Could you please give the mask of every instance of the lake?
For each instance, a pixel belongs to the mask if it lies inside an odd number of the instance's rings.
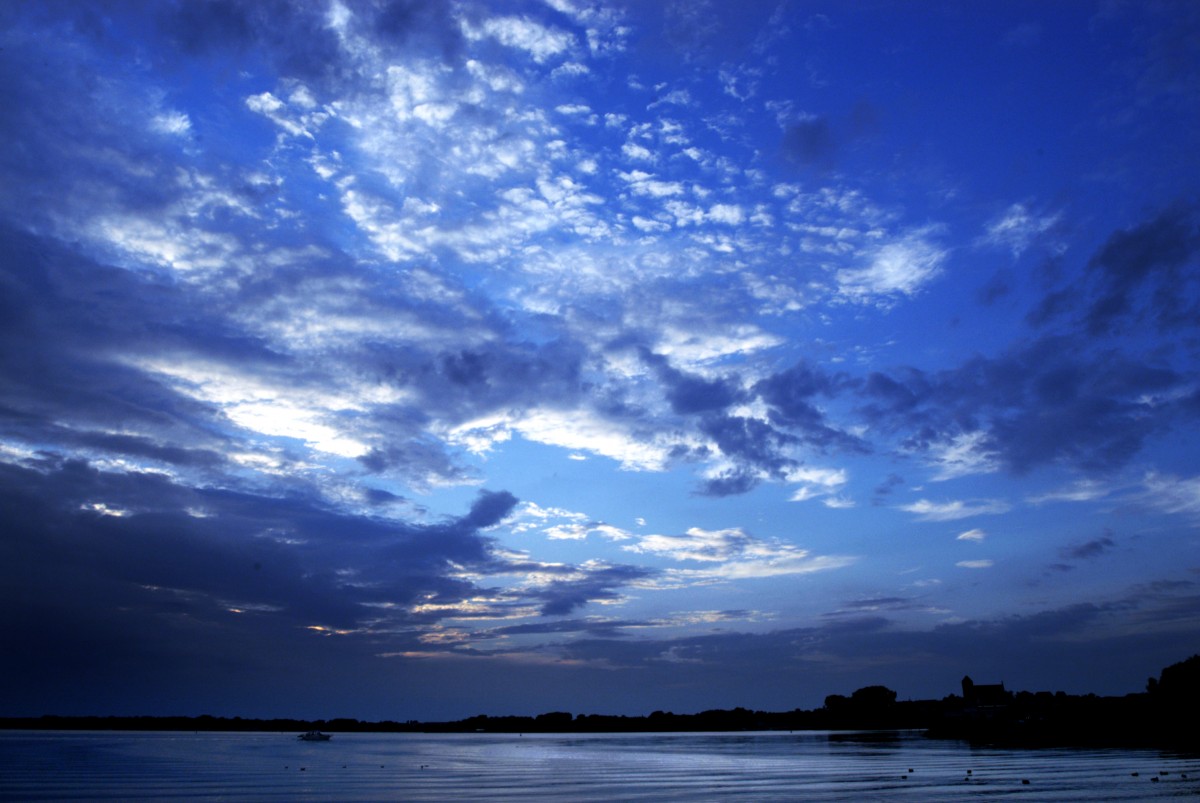
[[[476,801],[499,800],[645,801],[687,800],[828,801],[911,800],[1138,801],[1200,795],[1200,757],[1147,750],[1018,750],[973,748],[962,742],[924,739],[919,733],[779,732],[655,734],[335,734],[331,742],[303,743],[292,733],[200,733],[0,731],[0,800],[333,800]]]

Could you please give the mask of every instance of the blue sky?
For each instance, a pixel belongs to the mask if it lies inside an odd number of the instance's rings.
[[[549,711],[638,714],[738,706],[785,711],[880,682],[906,698],[943,697],[964,673],[1015,688],[1125,694],[1200,646],[1200,384],[1199,11],[1193,3],[445,2],[195,2],[6,3],[0,13],[0,504],[0,586],[7,700],[0,713],[160,713],[421,719]]]

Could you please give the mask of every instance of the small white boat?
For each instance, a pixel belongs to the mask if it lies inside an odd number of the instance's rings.
[[[307,741],[327,741],[331,739],[333,735],[323,733],[319,731],[309,731],[298,736],[299,739]]]

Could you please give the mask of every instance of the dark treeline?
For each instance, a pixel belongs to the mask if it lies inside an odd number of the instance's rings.
[[[745,731],[766,730],[881,730],[922,729],[932,738],[964,739],[980,744],[1026,747],[1049,746],[1104,746],[1200,748],[1200,735],[1194,726],[1200,716],[1200,654],[1164,669],[1159,678],[1150,678],[1145,691],[1118,697],[1004,690],[1003,685],[978,685],[964,677],[962,695],[952,694],[939,700],[897,701],[895,692],[883,686],[864,687],[849,696],[829,695],[821,709],[765,712],[740,708],[685,714],[656,711],[647,716],[622,716],[552,712],[534,716],[475,716],[451,722],[386,721],[370,722],[344,718],[326,720],[226,718],[206,715],[195,717],[78,717],[50,716],[0,719],[0,727],[26,729],[181,731],[235,731],[423,732],[560,733]]]

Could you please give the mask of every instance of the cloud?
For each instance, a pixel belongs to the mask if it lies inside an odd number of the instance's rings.
[[[816,117],[791,124],[785,131],[783,142],[783,151],[787,157],[805,166],[819,166],[826,167],[830,165],[836,148],[835,141],[828,118]]]
[[[800,502],[834,493],[848,482],[848,473],[842,469],[825,469],[810,467],[798,467],[788,474],[786,481],[800,483],[801,487],[792,493],[790,501]],[[823,500],[829,507],[851,507],[853,503],[840,497],[834,497]]]
[[[976,528],[962,532],[956,536],[956,540],[975,542],[981,542],[986,538],[987,534],[981,529]]]
[[[809,551],[779,540],[765,541],[750,535],[738,528],[711,531],[694,526],[681,535],[641,535],[635,544],[624,546],[624,550],[640,554],[647,554],[675,561],[705,564],[705,569],[667,569],[665,575],[668,581],[689,584],[722,580],[758,578],[809,573],[844,567],[855,561],[848,556],[813,556]]]
[[[922,521],[950,521],[980,515],[992,515],[1006,512],[1012,507],[1004,501],[991,499],[969,501],[957,500],[942,502],[935,502],[920,498],[917,502],[900,506],[899,509],[916,514]]]
[[[1150,324],[1166,331],[1196,318],[1194,271],[1188,270],[1200,256],[1200,231],[1195,207],[1180,201],[1140,224],[1113,232],[1087,263],[1086,282],[1051,291],[1029,315],[1033,324],[1044,325],[1074,311],[1088,334],[1097,335],[1140,323]]]
[[[541,63],[568,50],[574,43],[574,37],[567,32],[548,27],[524,17],[489,17],[476,24],[465,22],[463,28],[464,35],[469,39],[492,38],[506,46],[527,52],[535,62]]]
[[[978,560],[970,560],[958,561],[955,565],[961,568],[974,569],[981,569],[993,567],[993,561],[989,559],[980,559]]]
[[[1039,466],[1057,464],[1089,470],[1109,470],[1126,464],[1152,435],[1194,415],[1181,399],[1188,381],[1165,362],[1153,359],[1143,361],[1115,352],[1093,352],[1088,343],[1065,337],[1047,337],[1024,344],[996,357],[974,357],[955,368],[933,373],[910,369],[891,373],[875,372],[867,376],[859,391],[867,402],[859,411],[875,426],[900,427],[911,433],[903,447],[917,453],[928,452],[933,463],[954,457],[947,467],[952,472],[989,470],[994,464],[1021,475]]]
[[[1061,548],[1060,554],[1064,559],[1073,560],[1091,559],[1099,556],[1115,547],[1115,543],[1110,534],[1107,534],[1084,542]]]
[[[863,267],[840,269],[835,276],[839,294],[846,299],[864,302],[896,296],[912,296],[941,273],[941,266],[947,255],[947,251],[930,241],[933,230],[921,230],[880,247],[868,256],[869,264]]]
[[[611,565],[595,562],[590,562],[583,565],[575,576],[553,582],[542,588],[532,591],[532,595],[542,601],[540,613],[545,616],[563,616],[592,602],[613,603],[620,601],[621,596],[616,589],[634,582],[642,581],[655,575],[655,571],[645,568],[626,565]]]
[[[1020,257],[1029,247],[1053,229],[1060,221],[1062,214],[1057,213],[1038,216],[1030,212],[1024,204],[1016,203],[1011,206],[1000,216],[988,224],[984,242],[990,245],[1009,248],[1014,258]]]
[[[1060,501],[1077,502],[1085,502],[1103,498],[1112,492],[1112,488],[1105,483],[1095,480],[1086,479],[1077,481],[1066,487],[1040,494],[1029,499],[1031,504],[1041,504]]]
[[[967,433],[959,433],[945,442],[929,445],[927,449],[931,462],[939,469],[932,479],[940,481],[976,474],[991,473],[1000,469],[995,457],[988,449],[988,438],[983,431]]]
[[[1168,513],[1194,515],[1200,514],[1200,477],[1183,478],[1167,474],[1151,473],[1143,479],[1145,490],[1143,498],[1150,505]]]

